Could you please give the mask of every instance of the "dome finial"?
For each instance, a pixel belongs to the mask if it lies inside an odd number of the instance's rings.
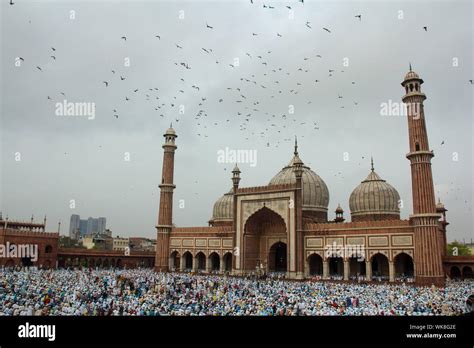
[[[373,158],[371,155],[371,170],[373,173],[374,169],[374,165]]]
[[[411,61],[409,64],[409,70],[411,73],[412,70]]]
[[[298,155],[298,148],[297,141],[297,137],[295,134],[295,141],[294,150],[294,154],[295,156]]]

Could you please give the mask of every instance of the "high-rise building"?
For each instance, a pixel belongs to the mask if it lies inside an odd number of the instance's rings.
[[[91,217],[90,216],[87,220],[87,230],[86,234],[89,235],[93,233],[94,225],[93,227],[94,223],[94,219]]]
[[[82,236],[83,236],[87,234],[87,220],[82,220],[81,218],[79,226],[80,234]]]
[[[80,216],[76,214],[71,215],[70,223],[69,236],[74,239],[76,239],[83,236],[97,233],[101,234],[105,233],[106,229],[106,218],[104,217],[94,218],[90,217],[87,219],[80,219]]]
[[[77,239],[78,232],[80,229],[80,216],[76,214],[72,214],[70,220],[69,237],[73,239]]]
[[[102,234],[103,233],[105,232],[106,228],[106,218],[104,217],[99,217],[97,220],[98,224],[97,225],[97,232]]]

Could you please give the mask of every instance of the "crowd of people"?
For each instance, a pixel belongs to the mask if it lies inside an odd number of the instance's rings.
[[[231,315],[240,316],[345,315],[460,315],[467,312],[466,300],[474,291],[474,281],[448,282],[445,288],[420,287],[404,284],[343,283],[323,281],[291,281],[276,277],[261,279],[207,275],[197,275],[178,273],[157,273],[150,269],[139,269],[121,270],[117,269],[49,270],[27,269],[18,270],[2,269],[0,273],[0,315],[36,315],[72,315],[76,316],[101,315],[127,316],[134,315],[222,316]]]

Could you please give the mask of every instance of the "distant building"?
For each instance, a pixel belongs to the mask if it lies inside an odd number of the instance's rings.
[[[94,245],[93,236],[84,236],[82,239],[82,245],[88,249],[93,249]]]
[[[80,216],[76,214],[72,214],[70,220],[69,236],[72,240],[73,239],[77,240],[79,232],[80,232]]]
[[[106,230],[106,218],[104,217],[99,217],[97,220],[97,232],[100,233],[104,233]]]
[[[155,251],[156,245],[156,241],[157,240],[140,237],[130,237],[129,240],[130,250],[137,251]]]
[[[116,237],[114,238],[113,239],[113,250],[116,251],[125,251],[128,246],[129,248],[129,238],[126,238]]]
[[[88,235],[87,234],[87,220],[80,220],[79,228],[80,232],[80,236]]]
[[[82,238],[82,245],[88,249],[93,249],[108,250],[112,250],[113,248],[113,238],[107,235],[103,234],[89,234],[91,235],[87,235]]]
[[[69,233],[70,238],[77,240],[84,236],[88,235],[97,234],[95,233],[104,234],[106,231],[106,218],[104,217],[94,218],[90,217],[87,219],[80,219],[80,216],[76,214],[71,215]]]

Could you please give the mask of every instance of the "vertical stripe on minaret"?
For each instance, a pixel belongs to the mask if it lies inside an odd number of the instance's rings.
[[[173,182],[174,176],[174,154],[177,147],[175,144],[175,140],[177,136],[171,125],[164,135],[165,139],[165,143],[162,146],[164,150],[163,159],[161,184],[159,185],[160,191],[160,201],[158,217],[158,223],[156,227],[157,231],[157,242],[155,264],[155,271],[168,271],[169,267],[169,238],[172,228],[173,193],[175,186]]]
[[[410,69],[402,83],[406,93],[402,99],[407,106],[409,141],[410,152],[405,156],[411,161],[412,192],[413,200],[413,214],[409,218],[414,228],[415,248],[415,282],[421,285],[431,285],[444,286],[445,280],[442,264],[442,256],[443,252],[441,248],[439,225],[440,214],[436,212],[436,206],[431,166],[431,159],[434,155],[429,146],[423,103],[426,98],[425,94],[421,92],[422,79],[412,70],[410,64]]]

